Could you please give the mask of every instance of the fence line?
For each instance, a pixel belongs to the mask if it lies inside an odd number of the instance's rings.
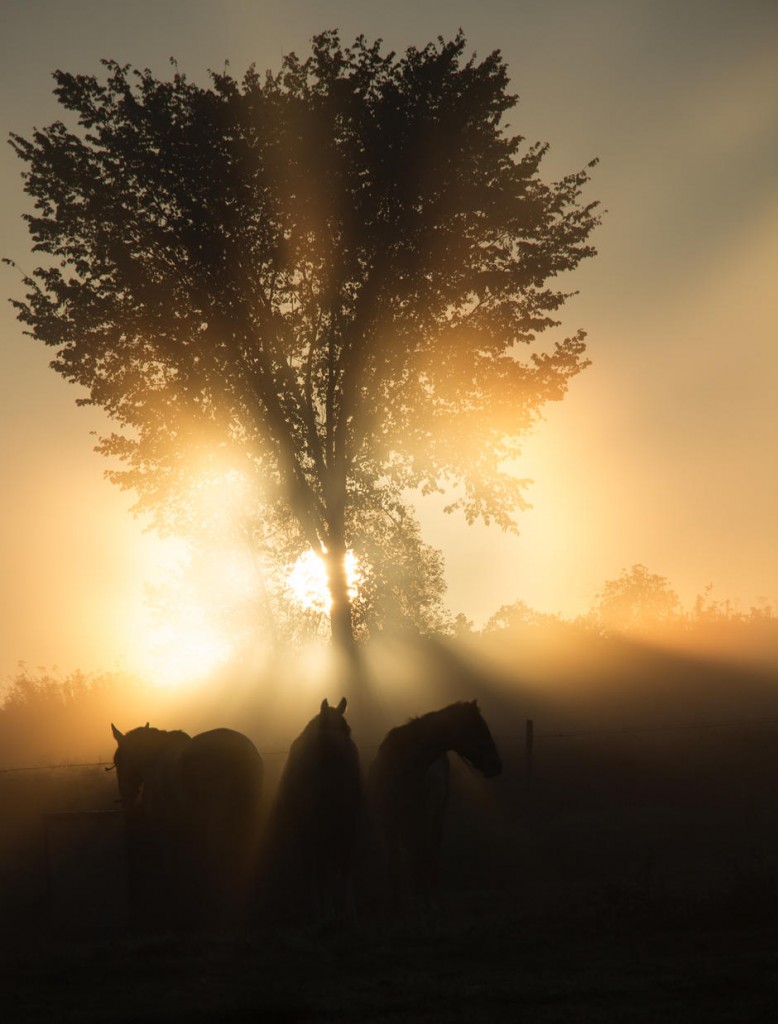
[[[64,769],[92,767],[98,767],[102,766],[109,770],[113,769],[115,763],[112,760],[108,761],[80,762],[69,762],[18,767],[0,768],[0,775],[15,773]],[[288,749],[281,751],[261,751],[262,757],[279,756],[288,754]]]
[[[664,732],[681,732],[714,729],[727,729],[736,730],[740,728],[750,728],[762,726],[778,726],[778,718],[760,718],[721,722],[678,723],[667,725],[623,727],[604,729],[582,730],[570,732],[546,733],[534,732],[534,738],[541,739],[577,738],[579,737],[636,734],[646,734]],[[508,737],[504,739],[518,739],[518,736]]]
[[[68,762],[56,764],[37,765],[20,767],[0,768],[0,774],[6,774],[33,771],[38,771],[87,767],[96,767],[109,765],[113,766],[113,762],[103,761],[98,761],[94,762]]]
[[[720,729],[733,731],[743,728],[766,727],[778,727],[778,717],[718,722],[676,723],[667,725],[622,727],[603,729],[579,730],[564,732],[537,732],[534,727],[534,720],[527,718],[525,734],[495,734],[495,740],[499,742],[511,743],[523,741],[530,755],[533,753],[535,740],[584,738],[604,736],[691,732]],[[0,775],[15,773],[77,768],[104,767],[108,770],[113,768],[113,760],[109,761],[68,762],[20,767],[0,768]],[[290,751],[288,747],[281,750],[259,750],[263,757],[285,756]],[[360,751],[378,750],[378,744],[357,745]]]

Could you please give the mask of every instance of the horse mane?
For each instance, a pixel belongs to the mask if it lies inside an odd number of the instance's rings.
[[[128,752],[123,756],[136,757],[154,758],[164,752],[180,749],[191,741],[191,736],[183,730],[163,730],[147,725],[130,730],[124,736],[117,749],[114,759],[115,763],[123,750]]]
[[[185,731],[180,729],[174,730],[156,730],[161,736],[179,739],[192,739],[191,735]]]
[[[441,709],[431,711],[418,716],[412,716],[405,724],[391,728],[380,745],[381,751],[398,753],[410,748],[414,748],[421,734],[432,724],[438,720],[444,720],[453,715],[457,714],[463,709],[471,705],[471,702],[457,701]]]
[[[181,738],[189,739],[192,737],[183,730],[178,729],[174,730],[164,730],[148,726],[144,726],[130,730],[124,737],[144,735],[158,739],[170,738],[183,739]]]
[[[325,735],[331,736],[338,735],[348,738],[351,736],[351,728],[346,720],[342,719],[336,730],[326,725],[323,726],[319,714],[312,719],[310,720],[298,736],[298,740],[310,741],[310,739]]]

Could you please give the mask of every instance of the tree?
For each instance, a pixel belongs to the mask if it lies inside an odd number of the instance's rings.
[[[596,597],[592,612],[595,621],[602,627],[626,632],[642,627],[650,627],[669,623],[677,619],[681,610],[679,598],[666,578],[650,572],[645,565],[635,564],[628,570],[624,569],[618,578],[607,581]]]
[[[508,631],[518,631],[528,629],[546,628],[560,625],[562,620],[556,615],[538,612],[533,609],[522,600],[518,600],[511,604],[501,606],[490,618],[484,626],[484,633],[498,633]]]
[[[177,490],[175,503],[167,502],[165,529],[189,542],[185,557],[169,579],[146,589],[163,621],[176,616],[176,610],[194,602],[225,640],[229,637],[230,656],[240,658],[250,649],[295,645],[327,635],[329,618],[327,596],[320,592],[318,567],[300,559],[298,536],[288,522],[268,522],[259,514],[261,495],[243,475],[226,470],[216,459],[200,463],[191,486]],[[392,629],[412,630],[423,635],[439,634],[451,628],[444,602],[446,586],[442,554],[422,540],[420,526],[410,510],[400,504],[362,513],[359,535],[353,539],[359,585],[351,589],[354,634],[358,640]],[[315,593],[303,604],[293,585],[292,565],[305,576],[313,575]]]
[[[101,406],[119,426],[97,448],[122,463],[107,475],[139,496],[138,506],[163,520],[197,457],[212,451],[261,486],[263,519],[280,523],[327,560],[333,637],[350,646],[354,629],[343,561],[348,547],[362,538],[381,548],[382,528],[415,490],[425,493],[459,485],[449,509],[514,530],[525,483],[501,471],[546,402],[563,398],[570,379],[585,367],[583,331],[520,359],[568,296],[547,283],[595,252],[587,240],[598,221],[597,204],[580,202],[591,166],[551,184],[538,176],[547,145],[529,145],[501,125],[515,101],[500,53],[466,60],[464,36],[395,55],[361,37],[345,48],[334,31],[316,36],[308,59],[286,56],[277,75],[211,73],[209,87],[198,86],[176,70],[169,82],[108,60],[106,78],[55,71],[56,96],[77,122],[71,129],[59,121],[11,144],[28,166],[24,184],[37,209],[27,219],[36,250],[50,259],[26,278],[27,296],[15,305],[30,333],[57,351],[51,366],[66,379],[88,389],[79,402]]]
[[[409,510],[399,505],[388,516],[385,509],[378,523],[361,522],[361,535],[355,540],[354,549],[360,565],[364,566],[354,604],[354,623],[358,636],[372,636],[388,630],[412,631],[427,636],[440,635],[449,631],[452,625],[443,600],[446,589],[443,557],[439,551],[423,541],[418,523]]]

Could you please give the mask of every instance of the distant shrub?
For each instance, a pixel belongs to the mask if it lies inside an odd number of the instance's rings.
[[[113,747],[109,726],[114,717],[124,717],[123,711],[136,704],[145,686],[134,677],[122,672],[98,672],[90,675],[78,669],[61,678],[55,671],[41,668],[35,673],[22,663],[7,688],[0,712],[0,767],[24,767],[36,764],[106,758]]]

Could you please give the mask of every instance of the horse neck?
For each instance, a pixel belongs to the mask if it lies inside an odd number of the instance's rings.
[[[180,786],[180,763],[182,750],[191,742],[191,737],[181,731],[167,732],[161,731],[149,751],[142,771],[147,800],[155,801],[160,799],[165,803],[177,797]]]
[[[427,766],[435,762],[450,750],[454,749],[455,736],[447,721],[439,717],[436,713],[432,713],[417,720],[411,725],[416,725],[417,732],[416,743],[413,749],[413,758]]]
[[[177,754],[185,743],[189,741],[189,737],[184,733],[176,731],[172,732],[160,730],[149,736],[143,751],[143,757],[147,765],[151,766],[160,759],[165,759],[171,754]]]

